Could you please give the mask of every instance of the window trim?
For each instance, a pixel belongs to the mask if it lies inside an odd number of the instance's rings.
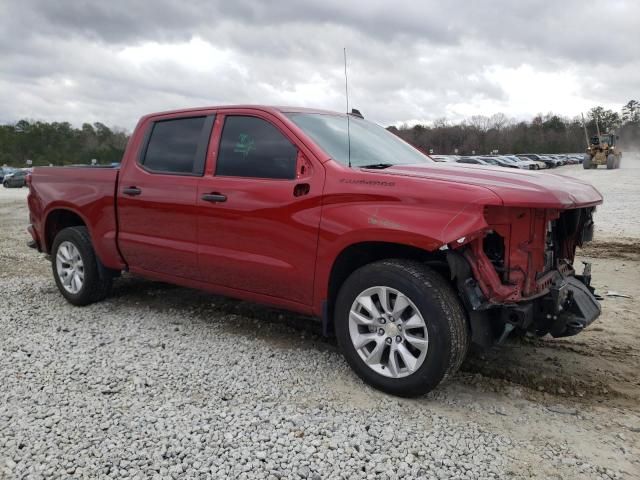
[[[203,177],[205,173],[207,154],[212,135],[216,114],[212,114],[179,116],[155,120],[151,121],[146,130],[140,150],[136,162],[139,167],[150,174],[161,175]],[[194,119],[197,118],[204,118],[204,121],[198,142],[192,172],[176,172],[156,170],[145,166],[144,162],[155,125],[159,123],[178,120]]]
[[[284,132],[282,128],[270,119],[262,116],[253,112],[223,112],[221,116],[221,126],[218,134],[214,168],[210,176],[211,178],[238,179],[245,179],[255,181],[267,181],[290,182],[297,180],[296,171],[297,171],[298,157],[302,150],[298,144],[290,138],[288,134]],[[271,125],[296,149],[296,165],[293,178],[284,178],[262,177],[250,176],[228,175],[221,175],[217,174],[224,131],[227,119],[231,117],[250,117],[259,119]]]

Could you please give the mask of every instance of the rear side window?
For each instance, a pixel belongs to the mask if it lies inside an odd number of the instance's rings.
[[[223,176],[248,177],[278,179],[294,179],[296,174],[296,167],[297,149],[277,128],[270,123],[259,118],[246,116],[230,116],[226,118],[222,134],[216,168],[216,175]]]
[[[161,173],[194,174],[199,175],[203,173],[208,138],[211,130],[212,117],[200,117],[184,118],[161,121],[154,123],[143,159],[141,163],[148,170]]]

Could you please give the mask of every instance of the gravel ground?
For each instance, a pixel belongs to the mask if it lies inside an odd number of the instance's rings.
[[[600,242],[581,253],[594,261],[594,281],[599,291],[616,290],[633,298],[605,298],[603,317],[580,336],[564,339],[515,340],[487,352],[471,354],[458,375],[429,395],[412,400],[394,398],[367,387],[348,369],[333,341],[321,338],[319,326],[308,319],[271,309],[128,276],[117,281],[112,298],[82,309],[68,305],[56,290],[46,258],[27,249],[25,190],[0,190],[0,448],[0,478],[567,478],[640,478],[640,363],[637,312],[640,306],[638,233],[623,222],[612,222],[623,230],[599,230]],[[605,171],[596,171],[598,187],[609,201],[611,184],[604,180]],[[583,176],[579,169],[566,166],[562,174]],[[640,168],[628,174],[640,185]],[[603,206],[596,221],[610,220]],[[626,195],[637,202],[634,213],[640,211],[640,198]]]

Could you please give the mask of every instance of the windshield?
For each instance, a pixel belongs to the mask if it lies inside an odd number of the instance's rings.
[[[432,163],[431,159],[396,136],[382,127],[357,117],[342,115],[299,113],[288,113],[287,116],[310,137],[333,159],[346,166],[349,162],[349,148],[351,165],[355,167],[382,164],[390,164],[394,165],[418,163]],[[348,137],[347,121],[349,121],[349,129],[350,143]]]

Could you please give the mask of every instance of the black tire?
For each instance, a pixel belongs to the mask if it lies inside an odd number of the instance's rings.
[[[57,286],[61,293],[69,303],[78,306],[82,306],[102,300],[108,296],[111,290],[113,278],[113,272],[103,266],[95,253],[87,228],[82,226],[64,228],[55,236],[51,251],[51,258],[53,275]],[[82,286],[78,292],[74,294],[65,289],[59,276],[56,265],[56,259],[60,245],[66,241],[72,243],[78,251],[84,266],[84,280]]]
[[[3,183],[3,187],[5,188],[9,188],[8,182],[4,181]]]
[[[583,167],[584,169],[588,169],[592,168],[591,156],[587,154],[586,154],[583,159]]]
[[[606,168],[608,169],[612,169],[616,168],[616,158],[613,154],[609,154],[607,158]]]
[[[402,259],[387,259],[366,265],[355,271],[343,284],[338,295],[335,307],[335,329],[338,343],[347,362],[364,381],[375,388],[391,394],[406,397],[412,397],[422,395],[432,390],[458,370],[466,355],[469,344],[469,329],[464,309],[454,289],[437,273],[419,262]],[[356,298],[367,289],[375,286],[386,286],[400,291],[413,302],[425,320],[429,341],[426,355],[421,366],[407,376],[399,378],[393,378],[382,375],[370,368],[360,356],[352,342],[349,330],[349,317],[351,308]]]

